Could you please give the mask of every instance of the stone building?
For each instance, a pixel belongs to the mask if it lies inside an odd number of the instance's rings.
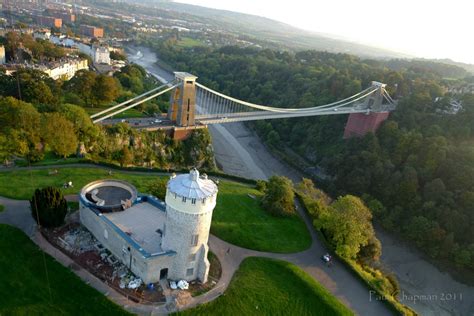
[[[215,183],[204,175],[200,176],[198,171],[194,169],[190,173],[171,177],[167,185],[165,202],[159,200],[154,196],[140,195],[134,187],[126,182],[115,180],[102,180],[90,183],[83,188],[80,194],[80,222],[112,253],[146,283],[155,282],[162,278],[191,281],[197,279],[204,283],[207,281],[209,269],[208,252],[208,240],[213,210],[215,206],[218,189]]]

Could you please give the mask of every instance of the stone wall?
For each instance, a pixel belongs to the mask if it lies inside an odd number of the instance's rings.
[[[164,250],[172,250],[176,252],[173,264],[169,272],[170,279],[183,279],[190,281],[197,278],[204,283],[207,281],[207,276],[209,265],[207,261],[208,241],[212,215],[212,208],[203,213],[197,214],[191,214],[179,211],[167,204],[167,208],[165,226],[162,246]],[[196,244],[192,243],[194,234],[198,236]],[[188,269],[193,269],[191,274],[187,273]]]
[[[174,254],[166,254],[146,257],[143,252],[126,240],[119,229],[104,216],[99,215],[81,203],[80,208],[80,218],[81,222],[95,237],[98,241],[112,253],[123,263],[130,268],[130,260],[131,262],[131,271],[142,279],[146,283],[155,282],[159,281],[161,269],[170,268],[174,259]]]

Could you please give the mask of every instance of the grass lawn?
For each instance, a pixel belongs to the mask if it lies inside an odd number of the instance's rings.
[[[186,47],[203,46],[204,44],[204,43],[198,40],[191,38],[187,37],[183,37],[175,44],[179,47],[188,48]]]
[[[244,260],[232,280],[224,295],[211,302],[181,313],[183,315],[353,315],[352,311],[345,306],[335,297],[303,271],[294,265],[286,262],[277,260],[251,257]]]
[[[244,184],[232,182],[220,181],[217,205],[213,215],[211,230],[213,234],[226,241],[242,247],[261,251],[278,252],[295,252],[304,250],[310,247],[311,243],[311,238],[304,223],[299,216],[287,218],[278,218],[270,215],[262,209],[259,203],[260,192]],[[255,199],[247,195],[249,194],[255,196]]]
[[[250,249],[274,252],[295,252],[307,249],[311,243],[311,239],[304,223],[298,216],[287,218],[277,218],[269,215],[260,207],[258,199],[260,192],[248,185],[230,181],[222,180],[219,185],[219,191],[217,204],[212,221],[211,232],[220,238],[233,244]],[[49,175],[49,170],[41,169],[0,172],[0,196],[18,199],[30,199],[35,189],[40,187],[51,186],[60,187],[65,183],[72,180],[74,187],[62,191],[66,194],[76,194],[85,184],[98,179],[114,178],[128,181],[137,187],[139,192],[147,193],[147,186],[158,176],[154,175],[139,175],[119,172],[114,170],[112,175],[108,175],[107,170],[94,168],[64,168],[56,168],[59,172],[55,175]],[[257,199],[250,198],[248,194],[255,195]]]
[[[2,252],[0,259],[0,315],[130,315],[117,305],[109,301],[104,295],[82,282],[79,278],[48,255],[45,255],[48,276],[46,273],[42,251],[22,232],[16,228],[6,225],[0,224],[0,248]],[[48,277],[50,286],[50,292],[48,286]]]
[[[44,157],[41,161],[33,163],[30,164],[35,166],[42,165],[55,165],[77,163],[83,160],[83,158],[79,158],[74,155],[70,155],[72,156],[67,158],[59,157],[56,155],[51,151],[47,151],[44,156]],[[14,163],[18,166],[29,166],[29,163],[25,160],[18,160]]]

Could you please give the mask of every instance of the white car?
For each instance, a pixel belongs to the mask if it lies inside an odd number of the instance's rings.
[[[156,119],[155,118],[154,123],[158,123],[157,124],[162,122],[162,120]]]

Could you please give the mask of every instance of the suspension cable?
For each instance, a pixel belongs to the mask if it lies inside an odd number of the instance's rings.
[[[133,98],[123,102],[119,104],[106,109],[100,112],[94,114],[89,117],[94,118],[111,111],[122,106],[130,103],[141,98],[150,94],[167,86],[173,82],[174,81],[170,81],[158,87],[144,93]]]
[[[345,102],[354,98],[368,91],[370,91],[363,96],[363,98],[379,89],[377,88],[370,87],[348,98],[331,103],[324,105],[307,108],[302,109],[288,108],[279,108],[267,106],[259,105],[237,99],[223,94],[209,88],[196,82],[196,86],[203,89],[208,91],[215,95],[249,107],[267,111],[278,112],[298,112],[311,111],[317,109],[334,106]],[[357,99],[349,102],[353,102],[361,98]]]

